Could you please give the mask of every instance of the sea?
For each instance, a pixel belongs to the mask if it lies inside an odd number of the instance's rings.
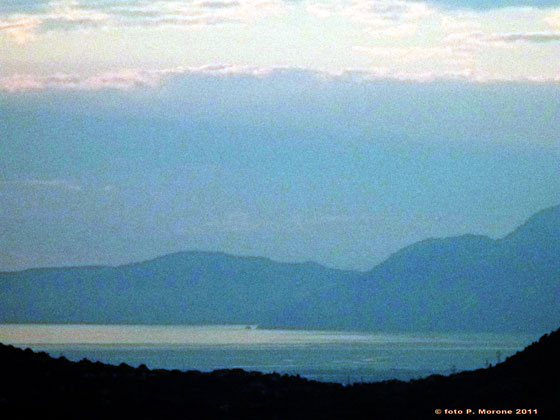
[[[85,359],[117,365],[124,363],[133,366],[144,364],[149,368],[209,371],[236,368],[252,371],[297,375],[314,380],[346,384],[394,379],[409,380],[436,374],[446,375],[461,371],[481,368],[502,361],[539,338],[536,334],[462,333],[368,333],[360,332],[262,329],[255,325],[168,326],[154,325],[100,325],[2,324],[0,328],[0,342],[47,353],[55,357],[63,356],[74,361]]]

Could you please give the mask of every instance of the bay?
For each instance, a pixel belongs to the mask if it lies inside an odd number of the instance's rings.
[[[260,329],[255,326],[239,325],[194,326],[128,325],[70,325],[0,324],[0,342],[47,352],[55,357],[63,356],[76,362],[84,358],[111,364],[127,363],[132,366],[144,364],[153,369],[157,368],[206,371],[237,368],[253,371],[298,375],[314,380],[343,383],[366,382],[393,379],[407,380],[434,374],[449,374],[457,371],[477,369],[498,362],[520,350],[538,338],[537,334],[499,333],[378,333]]]

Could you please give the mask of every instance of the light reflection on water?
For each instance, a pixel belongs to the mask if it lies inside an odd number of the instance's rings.
[[[318,380],[339,382],[372,381],[396,378],[406,380],[431,374],[480,368],[512,354],[534,341],[539,336],[524,334],[436,334],[432,333],[418,334],[361,333],[353,332],[249,329],[245,326],[152,326],[118,325],[0,325],[0,342],[46,351],[56,357],[63,355],[71,360],[87,359],[115,364],[125,362],[133,366],[144,364],[151,368],[211,371],[215,369],[229,368],[295,374]]]

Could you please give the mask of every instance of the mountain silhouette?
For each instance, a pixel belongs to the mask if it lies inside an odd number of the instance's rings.
[[[6,418],[41,418],[46,411],[56,413],[57,417],[75,419],[78,412],[80,418],[143,418],[266,419],[433,419],[457,410],[474,418],[499,415],[522,414],[549,419],[558,418],[559,373],[560,330],[556,330],[501,363],[487,368],[457,373],[449,376],[435,375],[407,382],[394,380],[372,383],[357,383],[347,387],[341,384],[316,382],[295,376],[249,372],[238,369],[208,372],[149,369],[144,365],[134,368],[124,363],[114,366],[84,359],[79,362],[71,362],[63,357],[55,359],[46,354],[0,344],[0,369],[3,379],[0,383],[0,409]]]
[[[497,241],[484,236],[468,235],[450,238],[425,240],[400,250],[378,266],[351,282],[352,288],[337,285],[323,294],[321,298],[306,302],[286,311],[286,320],[298,313],[301,322],[306,319],[318,328],[336,326],[365,330],[387,330],[410,331],[424,330],[495,331],[548,331],[556,326],[560,318],[560,205],[539,212],[510,234]],[[341,298],[347,309],[345,313],[333,313]]]
[[[144,262],[115,267],[86,267],[33,269],[20,272],[0,274],[0,322],[71,323],[138,323],[171,324],[254,324],[273,326],[277,312],[312,295],[322,292],[354,275],[353,273],[329,269],[313,263],[291,264],[274,262],[265,258],[237,257],[221,253],[199,252],[185,252],[165,256]]]
[[[214,324],[257,324],[263,327],[411,331],[551,331],[560,321],[560,205],[539,212],[510,234],[498,240],[475,235],[421,241],[399,251],[366,273],[330,269],[314,263],[289,264],[276,262],[265,258],[231,256],[223,253],[201,252],[182,252],[139,263],[113,267],[107,266],[34,269],[17,272],[0,273],[0,323],[91,323]]]

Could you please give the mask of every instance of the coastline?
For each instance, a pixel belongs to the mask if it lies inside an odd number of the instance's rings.
[[[124,364],[116,366],[86,360],[71,362],[63,357],[55,359],[44,353],[36,353],[29,349],[23,350],[12,346],[0,345],[0,367],[3,379],[0,389],[0,410],[15,413],[21,418],[35,418],[51,410],[61,418],[115,418],[119,417],[152,418],[374,418],[436,418],[435,410],[473,410],[478,417],[478,410],[512,410],[514,414],[494,413],[489,415],[515,415],[515,409],[538,410],[538,418],[553,418],[558,412],[557,397],[560,393],[560,363],[557,356],[560,351],[560,330],[556,330],[497,365],[488,368],[457,373],[449,376],[433,375],[422,379],[405,382],[394,380],[380,382],[346,385],[318,382],[295,376],[250,372],[238,369],[208,372],[150,369],[141,365],[137,369]],[[489,416],[487,411],[479,416]]]

